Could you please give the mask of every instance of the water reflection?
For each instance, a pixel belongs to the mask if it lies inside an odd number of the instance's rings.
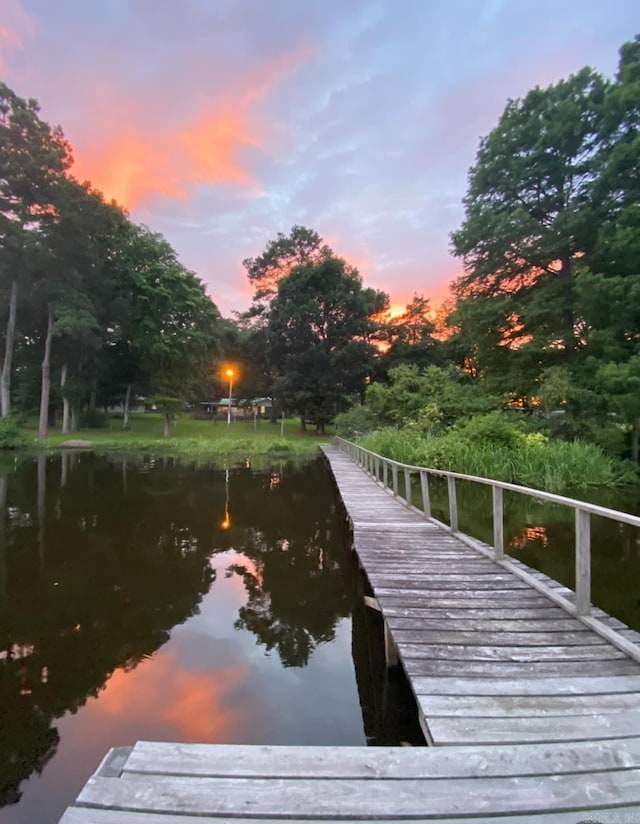
[[[0,476],[0,804],[0,822],[56,822],[108,747],[146,739],[272,743],[364,743],[351,655],[352,561],[347,552],[347,536],[326,471],[316,464],[298,471],[282,466],[264,474],[243,470],[190,469],[173,461],[67,454],[55,457],[40,456]],[[286,676],[290,668],[303,667],[305,675]]]

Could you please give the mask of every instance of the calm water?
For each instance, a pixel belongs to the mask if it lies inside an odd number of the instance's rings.
[[[361,581],[348,550],[348,538],[326,468],[317,461],[298,468],[279,465],[269,471],[196,469],[168,460],[68,455],[33,459],[0,472],[0,823],[55,823],[110,747],[142,739],[200,742],[351,745],[398,742],[413,735],[413,712],[403,683],[384,681],[378,629],[361,606]],[[410,715],[409,731],[401,728]]]
[[[269,470],[193,468],[173,461],[67,454],[0,465],[0,824],[55,824],[109,748],[143,739],[198,742],[348,745],[422,743],[410,691],[401,676],[386,677],[379,616],[363,607],[363,582],[348,548],[348,537],[327,470],[318,460],[299,467],[278,464]],[[505,498],[505,538],[511,554],[573,586],[573,517],[562,509],[507,494]],[[640,630],[640,537],[637,530],[593,519],[594,602]],[[459,485],[460,528],[491,541],[489,490]],[[638,492],[599,494],[596,502],[635,513],[640,509]],[[434,513],[445,521],[446,490],[433,489]]]

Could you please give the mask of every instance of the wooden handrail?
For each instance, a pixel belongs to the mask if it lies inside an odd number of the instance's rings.
[[[575,614],[582,617],[589,616],[591,609],[591,553],[590,522],[591,514],[640,528],[640,517],[564,496],[514,484],[481,477],[407,464],[387,458],[342,438],[336,436],[332,439],[336,446],[349,455],[384,487],[388,489],[388,478],[391,473],[393,494],[413,508],[411,488],[411,473],[418,473],[420,478],[423,515],[432,519],[429,484],[429,476],[446,477],[448,491],[450,530],[458,534],[458,509],[456,491],[456,480],[463,480],[490,486],[492,490],[493,504],[493,555],[496,560],[504,559],[504,523],[503,490],[511,491],[537,499],[569,507],[575,511]],[[398,474],[401,469],[404,475],[405,495],[400,495],[398,487]],[[379,473],[382,467],[382,479]]]

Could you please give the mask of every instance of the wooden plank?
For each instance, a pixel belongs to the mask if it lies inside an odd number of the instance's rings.
[[[553,646],[472,646],[427,644],[398,642],[398,647],[403,659],[425,659],[431,661],[445,660],[452,661],[484,662],[501,661],[532,663],[581,661],[585,662],[628,662],[626,656],[609,645]]]
[[[564,696],[465,696],[461,695],[449,696],[418,695],[417,700],[425,716],[429,719],[440,716],[480,717],[490,716],[497,717],[506,716],[510,718],[520,716],[525,717],[535,715],[545,716],[590,715],[606,714],[614,712],[638,712],[640,705],[640,693],[615,693],[611,694]]]
[[[572,620],[559,608],[549,604],[534,608],[506,610],[500,607],[487,607],[481,608],[467,607],[457,608],[433,606],[428,603],[407,605],[404,599],[384,595],[385,615],[394,616],[435,618],[446,619],[463,619],[480,621],[497,620],[516,620],[520,621],[537,620],[544,620],[550,623],[561,620]]]
[[[461,632],[472,632],[485,633],[484,637],[489,638],[507,637],[511,635],[515,640],[518,636],[530,634],[534,635],[539,634],[551,638],[560,634],[593,639],[593,643],[603,643],[604,639],[594,635],[583,625],[570,618],[557,620],[539,619],[516,620],[487,618],[483,615],[475,619],[440,616],[437,611],[410,611],[410,615],[398,614],[397,610],[386,609],[385,613],[387,621],[394,632],[406,629],[418,629],[426,632],[443,631],[452,637]]]
[[[413,691],[418,695],[501,696],[576,695],[596,695],[616,693],[640,693],[640,675],[632,675],[593,677],[561,677],[555,672],[551,678],[497,678],[492,679],[469,677],[447,678],[416,675],[412,680]]]
[[[494,631],[483,631],[482,627],[476,624],[474,630],[458,631],[446,629],[433,630],[424,627],[424,623],[415,621],[413,627],[399,626],[394,619],[387,619],[396,643],[406,643],[436,645],[444,645],[514,647],[524,646],[529,647],[603,646],[608,647],[604,639],[587,632],[535,632],[526,630],[526,625],[523,621],[520,632]]]
[[[460,590],[484,597],[488,592],[511,593],[525,591],[531,594],[531,589],[522,581],[509,577],[499,579],[494,576],[456,576],[426,576],[397,575],[369,573],[368,577],[371,584],[374,588],[396,588],[409,591],[416,590],[428,595],[432,592],[452,592]]]
[[[427,719],[430,733],[436,745],[515,743],[529,742],[576,741],[595,741],[609,738],[640,737],[640,713],[628,711],[624,713],[586,715],[554,716],[551,724],[548,718],[540,715],[505,717],[452,717],[434,716]]]
[[[126,774],[120,779],[96,777],[90,779],[78,798],[78,804],[159,812],[238,817],[305,817],[311,809],[315,818],[397,818],[400,810],[402,818],[505,813],[542,812],[590,809],[595,797],[602,806],[640,803],[640,769],[596,773],[543,776],[520,776],[513,778],[483,778],[411,779],[387,781],[318,779],[306,780],[278,779],[204,778]]]
[[[375,587],[374,593],[380,602],[385,598],[402,596],[405,603],[411,606],[439,606],[444,608],[493,609],[501,608],[505,612],[514,609],[545,607],[544,599],[537,596],[526,593],[519,595],[495,592],[489,593],[474,593],[469,591],[449,592],[435,592],[431,594],[416,592],[409,601],[408,590],[404,589],[394,589]]]
[[[534,679],[552,676],[561,678],[582,677],[603,677],[615,675],[636,675],[639,668],[631,661],[556,661],[530,662],[483,661],[429,660],[416,658],[403,660],[404,668],[411,680],[419,676],[437,676],[443,678],[481,678],[490,679],[499,678],[520,679],[526,677]]]
[[[132,811],[120,809],[114,810],[86,807],[69,807],[58,824],[197,824],[192,815],[181,815]],[[268,819],[254,820],[255,824],[270,824]],[[282,819],[272,819],[271,824],[275,823],[282,824]],[[244,820],[248,823],[249,819],[239,819],[238,824]]]
[[[355,778],[383,780],[407,778],[500,777],[549,773],[569,773],[640,768],[640,738],[622,738],[603,742],[582,742],[574,744],[527,744],[492,748],[468,746],[445,748],[350,747],[221,745],[137,742],[127,763],[126,772],[175,775],[277,778],[281,777],[342,779]]]
[[[59,824],[196,824],[193,816],[172,815],[78,807],[67,809]],[[610,813],[600,808],[591,808],[581,811],[582,820],[607,822],[607,824],[619,824],[636,822],[632,816],[637,816],[637,806],[615,807]],[[508,820],[517,824],[576,824],[576,812],[556,813],[520,814],[510,814]],[[234,824],[281,824],[285,821],[289,824],[307,824],[315,819],[308,812],[304,818],[251,818],[242,816],[233,819]],[[500,824],[506,820],[482,815],[462,818],[437,817],[438,824]],[[379,819],[373,819],[379,824],[397,824],[398,819]],[[435,819],[412,818],[413,824],[424,824]],[[208,817],[203,820],[211,822],[221,820]],[[327,824],[328,819],[320,819]],[[339,819],[345,821],[349,819]]]

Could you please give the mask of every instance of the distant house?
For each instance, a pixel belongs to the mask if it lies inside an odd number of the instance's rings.
[[[252,409],[252,413],[257,411],[257,416],[261,418],[266,418],[271,416],[273,406],[273,402],[272,398],[266,397],[262,397],[260,398],[254,398],[250,400],[250,408]]]
[[[273,403],[271,398],[255,398],[251,399],[231,398],[231,420],[251,420],[255,417],[260,418],[270,417]],[[194,417],[207,420],[226,419],[228,415],[230,401],[229,398],[220,398],[219,400],[203,401],[194,406]]]

